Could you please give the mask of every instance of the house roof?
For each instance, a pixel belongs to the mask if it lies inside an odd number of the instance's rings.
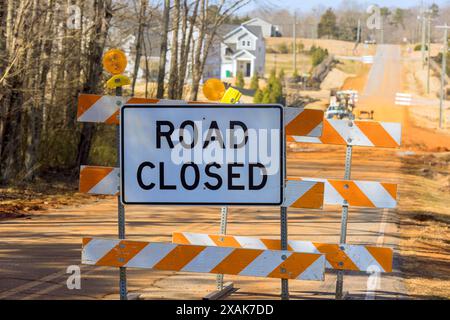
[[[257,17],[252,19],[251,19],[241,24],[245,25],[255,22],[261,22],[271,25],[273,24],[261,18]]]
[[[259,26],[250,26],[246,25],[245,28],[249,30],[252,33],[259,38],[261,38],[263,37],[262,32],[262,28]]]
[[[244,49],[240,50],[233,55],[232,58],[235,59],[243,55],[243,54],[247,54],[253,56],[251,57],[256,58],[256,51],[254,50],[249,50]]]
[[[223,40],[225,40],[238,32],[243,29],[254,35],[254,36],[259,38],[263,38],[262,33],[262,28],[259,26],[251,26],[241,25],[227,33],[223,38]]]

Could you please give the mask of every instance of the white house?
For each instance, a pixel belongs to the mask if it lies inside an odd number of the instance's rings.
[[[236,77],[238,72],[242,72],[245,77],[251,77],[256,74],[263,76],[265,72],[265,42],[261,26],[255,26],[243,24],[239,26],[235,25],[223,25],[218,31],[218,35],[211,46],[205,63],[202,80],[205,81],[210,78],[218,78],[225,80]],[[158,66],[159,62],[159,41],[153,41],[146,38],[147,42],[145,47],[150,48],[147,58],[151,63],[151,67]],[[123,40],[125,50],[130,57],[134,55],[135,37],[133,34]],[[166,78],[170,70],[171,60],[172,35],[170,32],[168,38],[168,48],[166,64]],[[192,51],[188,56],[186,80],[187,84],[191,83],[192,79],[191,68],[192,70]],[[134,61],[131,57],[126,73],[132,75],[134,71]],[[194,27],[193,40],[197,42],[199,35],[198,28]],[[139,70],[138,77],[142,77],[145,73],[142,62]],[[158,69],[151,68],[150,73],[156,78]],[[182,33],[180,29],[179,36],[179,41],[181,41]],[[195,45],[191,45],[191,50],[195,49]]]
[[[270,37],[280,37],[281,35],[280,31],[279,30],[279,26],[270,23],[260,18],[254,18],[244,23],[243,24],[243,25],[248,26],[257,26],[261,27],[263,37],[267,38]]]
[[[243,73],[244,77],[251,77],[256,74],[263,76],[265,71],[265,41],[263,36],[261,27],[257,26],[241,25],[231,31],[223,37],[220,50],[220,77],[223,81],[228,78],[235,78],[239,71]]]

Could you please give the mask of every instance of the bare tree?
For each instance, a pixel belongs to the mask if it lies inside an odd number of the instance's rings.
[[[175,99],[178,80],[178,73],[177,75],[178,67],[178,53],[179,41],[178,37],[180,25],[180,0],[174,0],[174,10],[172,20],[172,37],[170,49],[171,56],[170,61],[170,66],[168,88],[168,95],[169,99]]]
[[[110,21],[112,17],[112,0],[94,0],[93,6],[94,18],[87,57],[87,66],[86,79],[81,92],[88,93],[101,93],[99,87],[101,76],[103,71],[101,62],[110,25]],[[96,127],[91,123],[84,123],[82,129],[78,148],[77,167],[88,162],[89,153],[91,148],[92,142]]]
[[[200,82],[201,80],[205,64],[209,51],[215,39],[218,30],[231,15],[244,6],[248,4],[251,0],[220,1],[218,5],[210,6],[208,0],[201,0],[200,5],[200,18],[199,35],[196,46],[194,55],[193,74],[192,87],[190,97],[191,100],[197,100]]]
[[[135,94],[135,89],[136,83],[138,76],[140,67],[140,63],[142,55],[142,44],[144,41],[144,32],[146,28],[147,23],[146,22],[147,17],[146,16],[147,12],[148,0],[141,0],[140,4],[140,8],[138,18],[138,28],[136,37],[135,56],[134,70],[133,74],[132,89],[132,96],[136,95]]]
[[[193,35],[195,26],[197,19],[198,11],[200,0],[195,0],[192,6],[194,6],[190,17],[190,7],[187,2],[187,0],[184,0],[183,5],[182,28],[182,38],[180,48],[180,60],[178,74],[178,81],[176,91],[176,99],[182,99],[187,70],[188,66],[189,54],[191,50],[191,44],[193,41]]]
[[[157,83],[157,98],[163,98],[164,94],[164,82],[166,70],[167,54],[167,46],[169,26],[170,10],[170,0],[164,0],[163,23],[163,27],[161,41],[160,55],[159,68]]]

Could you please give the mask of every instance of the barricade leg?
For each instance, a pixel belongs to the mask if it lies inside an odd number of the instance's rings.
[[[125,239],[125,209],[122,203],[120,190],[117,198],[118,202],[118,231],[119,239]],[[127,285],[126,272],[126,268],[121,267],[119,271],[119,282],[120,300],[127,300]],[[117,164],[116,162],[117,167],[120,167],[120,126],[117,126],[116,130],[117,146]],[[116,96],[122,96],[122,87],[116,87]]]
[[[342,209],[341,225],[340,236],[340,243],[341,245],[346,243],[347,228],[348,222],[348,205],[345,200]],[[344,179],[349,180],[351,176],[352,152],[352,146],[348,145],[346,151],[345,168],[345,172]],[[343,289],[344,275],[344,271],[340,270],[337,274],[336,287],[336,291],[335,298],[340,301],[343,297]]]

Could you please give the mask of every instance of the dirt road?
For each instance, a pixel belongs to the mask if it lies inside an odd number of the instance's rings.
[[[116,237],[117,231],[116,199],[108,199],[80,207],[68,208],[34,215],[31,219],[19,219],[0,222],[0,299],[98,299],[118,297],[118,270],[114,269],[81,266],[82,278],[82,290],[68,290],[66,268],[80,263],[81,238],[85,236]],[[171,233],[175,231],[219,233],[220,208],[138,207],[127,207],[127,238],[132,239],[142,239],[154,241],[170,241]],[[404,108],[394,106],[391,96],[401,85],[400,49],[395,46],[379,46],[375,61],[368,78],[361,104],[374,109],[377,120],[394,121],[405,121],[406,113]],[[199,299],[215,288],[215,275],[128,270],[129,291],[140,293],[147,299]],[[372,244],[389,246],[395,249],[399,242],[398,219],[395,210],[372,210],[350,210],[347,241],[352,244]],[[293,176],[343,178],[344,148],[327,146],[299,145],[297,150],[288,154],[288,175]],[[289,239],[308,240],[335,243],[339,242],[340,218],[340,207],[327,207],[324,211],[314,210],[289,210]],[[355,148],[352,179],[379,180],[402,183],[401,162],[396,150],[380,150]],[[401,276],[396,264],[394,273],[377,275],[357,274],[346,274],[344,290],[349,292],[349,297],[356,299],[407,298]],[[276,237],[279,233],[279,210],[267,208],[246,208],[231,208],[228,233],[234,235],[261,236]],[[233,280],[239,289],[231,299],[279,299],[280,281],[255,278],[227,277],[226,281]],[[327,273],[325,282],[290,281],[291,299],[321,299],[334,297],[335,274]],[[367,283],[379,283],[377,291],[369,291]],[[395,264],[399,261],[395,256]]]

